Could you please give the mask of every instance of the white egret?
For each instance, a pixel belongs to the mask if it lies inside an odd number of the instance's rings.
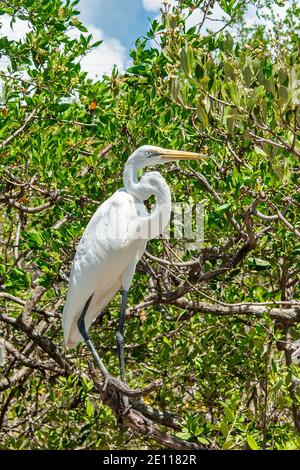
[[[72,266],[68,291],[63,313],[63,328],[66,347],[73,348],[84,339],[104,377],[108,378],[109,374],[93,345],[88,333],[89,328],[100,312],[122,287],[122,303],[116,337],[122,383],[125,382],[124,344],[124,325],[128,291],[135,271],[136,265],[143,254],[148,240],[156,237],[163,232],[169,222],[171,210],[171,196],[170,191],[163,177],[157,172],[149,172],[142,175],[138,180],[138,172],[141,168],[156,164],[180,160],[199,160],[203,155],[183,151],[169,150],[154,146],[141,146],[127,160],[124,170],[124,188],[117,191],[99,207],[89,222],[79,243]],[[156,204],[154,209],[149,213],[144,205],[143,201],[147,200],[152,194],[156,197]]]

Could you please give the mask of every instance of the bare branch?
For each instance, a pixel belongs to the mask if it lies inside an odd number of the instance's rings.
[[[139,411],[130,407],[126,413],[121,417],[123,425],[128,427],[139,434],[148,438],[151,438],[170,449],[183,450],[199,450],[202,448],[196,444],[188,442],[166,433],[159,430],[153,426],[153,421],[148,418]],[[111,408],[118,417],[120,413],[119,402],[120,398],[116,394],[112,392],[111,387],[104,390],[98,379],[94,369],[90,367],[91,375],[96,388],[103,402]]]
[[[63,199],[63,197],[61,196],[54,195],[49,201],[38,206],[32,207],[25,206],[17,202],[13,199],[12,198],[8,199],[2,197],[0,200],[17,209],[21,212],[27,213],[30,214],[37,213],[45,210],[51,207]]]

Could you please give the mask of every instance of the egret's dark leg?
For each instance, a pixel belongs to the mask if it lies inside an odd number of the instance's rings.
[[[119,321],[117,330],[116,334],[117,348],[120,366],[120,368],[121,378],[122,382],[126,383],[125,374],[125,370],[124,347],[124,332],[125,320],[126,308],[127,302],[128,290],[123,290],[122,295],[122,302],[121,309],[119,317]]]
[[[84,339],[93,356],[95,360],[95,361],[100,369],[104,378],[107,378],[109,374],[106,368],[102,362],[96,350],[86,329],[85,324],[85,316],[89,307],[93,294],[92,294],[87,301],[79,318],[77,324],[79,331]]]

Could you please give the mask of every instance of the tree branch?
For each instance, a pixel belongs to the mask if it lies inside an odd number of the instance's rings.
[[[28,123],[34,119],[36,110],[33,110],[25,119],[25,120],[22,126],[21,126],[12,134],[6,139],[0,143],[0,149],[2,149],[4,148],[13,140],[20,134],[22,133],[28,124]]]

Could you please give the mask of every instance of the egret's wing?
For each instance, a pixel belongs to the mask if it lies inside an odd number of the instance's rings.
[[[123,273],[141,251],[141,241],[138,237],[136,228],[139,222],[139,217],[134,197],[125,191],[119,190],[99,207],[89,222],[77,248],[71,271],[68,292],[63,314],[63,327],[66,346],[74,347],[82,339],[77,327],[77,322],[80,315],[88,298],[93,294],[92,300],[86,316],[86,327],[88,328],[99,312],[111,299],[121,287]]]

